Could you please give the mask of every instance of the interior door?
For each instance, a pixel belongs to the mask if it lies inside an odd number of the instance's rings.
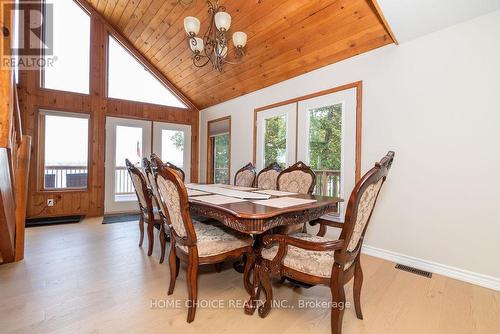
[[[296,121],[297,105],[294,103],[258,112],[256,123],[257,133],[256,158],[257,170],[261,170],[270,164],[276,162],[285,168],[295,163],[296,159]]]
[[[129,159],[136,166],[141,166],[141,161],[143,157],[148,157],[151,153],[151,121],[147,121],[107,117],[106,120],[106,151],[105,174],[105,213],[132,212],[138,211],[137,198],[132,183],[125,166],[125,159]]]
[[[170,162],[183,170],[185,174],[185,181],[186,183],[190,182],[191,168],[191,126],[189,125],[167,123],[153,122],[153,152],[160,156],[161,160],[165,162]]]
[[[346,203],[355,184],[356,156],[356,111],[357,107],[356,88],[330,94],[298,102],[297,129],[297,160],[302,160],[316,172],[317,178],[316,194],[341,197],[346,201],[340,205],[339,217],[344,217]]]

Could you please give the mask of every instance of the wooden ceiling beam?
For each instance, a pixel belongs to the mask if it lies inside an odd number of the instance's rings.
[[[381,8],[379,5],[377,0],[369,0],[370,4],[371,4],[372,8],[379,18],[381,22],[382,23],[396,45],[400,45],[388,22],[385,17]]]

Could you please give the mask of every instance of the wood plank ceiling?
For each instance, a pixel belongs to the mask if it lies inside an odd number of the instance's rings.
[[[193,65],[183,26],[183,18],[189,15],[198,17],[202,23],[200,34],[204,33],[208,25],[207,3],[202,0],[196,0],[190,6],[184,6],[176,0],[87,0],[109,23],[135,46],[138,50],[200,109],[216,104],[373,49],[394,42],[370,0],[220,0],[232,17],[231,33],[238,30],[248,33],[247,54],[242,63],[235,65],[226,64],[222,73],[215,71],[208,65],[203,68],[197,68]]]

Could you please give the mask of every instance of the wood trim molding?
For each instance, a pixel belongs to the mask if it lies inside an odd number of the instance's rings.
[[[226,116],[211,120],[207,122],[207,158],[206,179],[207,183],[213,183],[213,171],[212,164],[213,164],[211,152],[213,148],[212,149],[212,144],[210,136],[210,125],[217,122],[227,120],[229,121],[229,148],[228,152],[229,158],[228,165],[229,181],[231,182],[231,115]]]
[[[260,107],[254,109],[253,140],[253,163],[256,164],[256,155],[257,123],[257,115],[259,112],[282,106],[295,103],[306,100],[325,95],[349,89],[356,88],[356,99],[357,103],[356,110],[356,142],[355,161],[356,159],[355,168],[355,181],[357,182],[361,177],[361,161],[362,139],[362,81],[358,81],[329,89],[279,102]],[[297,153],[295,157],[297,160]],[[298,108],[297,113],[298,115]]]
[[[394,44],[399,45],[399,43],[388,22],[385,17],[381,8],[379,5],[377,0],[368,0],[371,5],[374,11],[379,18],[381,22],[392,39],[394,43]]]

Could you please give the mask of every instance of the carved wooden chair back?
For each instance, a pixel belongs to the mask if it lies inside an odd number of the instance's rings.
[[[160,208],[162,213],[167,219],[170,228],[171,236],[171,242],[175,242],[182,246],[188,246],[191,251],[191,246],[195,246],[197,240],[191,216],[189,210],[189,206],[187,190],[179,175],[175,170],[164,165],[159,165],[154,169],[155,173],[155,184],[158,191]]]
[[[237,171],[237,172],[234,179],[234,185],[237,186],[249,187],[253,186],[255,180],[256,174],[255,166],[251,163],[249,163],[243,167]]]
[[[158,195],[156,187],[154,184],[154,175],[151,162],[146,158],[143,158],[142,163],[143,169],[146,176],[146,179],[148,186],[151,190],[153,197],[153,203],[159,210],[160,208],[158,201]]]
[[[165,163],[154,153],[152,153],[150,157],[151,157],[151,161],[153,169],[157,167],[158,166],[164,166],[168,167],[172,169],[176,172],[183,182],[185,181],[185,174],[183,170],[175,165],[169,162],[165,162]]]
[[[313,191],[316,184],[316,176],[314,172],[311,168],[301,161],[300,161],[282,171],[279,175],[277,181],[277,188],[278,190],[304,194],[312,194]]]
[[[277,190],[277,179],[279,175],[282,171],[282,168],[275,162],[274,162],[259,172],[256,178],[256,182],[255,186],[260,189],[271,190]]]
[[[141,212],[145,214],[152,213],[153,211],[152,197],[151,196],[148,189],[148,184],[145,177],[143,173],[140,169],[136,167],[126,158],[126,166],[133,185],[138,199]]]
[[[169,162],[165,162],[164,165],[165,166],[170,168],[174,170],[178,175],[183,182],[185,181],[185,174],[183,170],[175,165]]]
[[[390,151],[379,162],[358,181],[350,196],[346,211],[345,218],[341,234],[339,239],[344,240],[344,245],[342,249],[335,252],[335,262],[341,264],[348,265],[354,261],[360,252],[363,243],[363,239],[382,186],[385,181],[392,164],[394,157],[394,152]]]

